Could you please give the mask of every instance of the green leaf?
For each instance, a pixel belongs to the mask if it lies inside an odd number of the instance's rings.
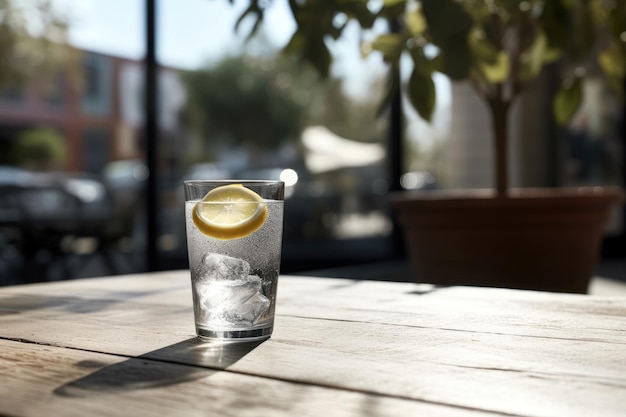
[[[372,49],[376,50],[382,53],[386,62],[398,62],[404,47],[406,39],[405,35],[399,34],[391,33],[389,34],[383,34],[377,37],[372,44]]]
[[[611,46],[598,54],[597,59],[600,67],[606,76],[612,88],[621,96],[623,93],[624,78],[626,77],[626,51],[623,46],[617,43],[613,43]]]
[[[562,0],[563,6],[569,9],[571,9],[575,7],[582,2],[580,1],[582,0]]]
[[[448,76],[453,80],[461,80],[468,77],[472,61],[472,56],[468,41],[468,35],[473,23],[471,18],[467,13],[461,3],[455,0],[421,0],[422,11],[427,23],[429,37],[435,45],[440,48],[440,71]]]
[[[440,62],[440,71],[448,76],[453,80],[462,80],[467,78],[469,74],[472,62],[472,58],[467,39],[467,31],[458,33],[456,35],[449,38],[441,45]]]
[[[393,7],[397,5],[402,5],[404,6],[406,2],[406,0],[384,0],[383,3],[383,7]]]
[[[389,19],[395,19],[399,16],[405,11],[406,5],[406,0],[385,0],[381,9],[378,14],[378,17]]]
[[[547,37],[548,47],[566,51],[571,43],[571,35],[573,30],[573,25],[571,19],[571,13],[567,6],[560,1],[550,0],[544,3],[542,12],[539,21],[542,28]]]
[[[626,30],[626,3],[622,1],[618,2],[614,2],[612,6],[613,7],[607,6],[603,3],[597,7],[604,6],[603,11],[604,10],[606,14],[606,18],[605,22],[603,22],[609,31],[616,40],[620,38],[621,34]]]
[[[580,78],[576,77],[571,83],[563,86],[556,94],[553,101],[553,111],[557,123],[564,125],[569,121],[576,112],[582,101],[582,82]]]
[[[563,56],[563,52],[561,49],[548,47],[545,52],[544,57],[544,63],[547,64],[553,63],[557,61]]]
[[[349,18],[353,18],[357,20],[362,29],[367,29],[371,28],[376,18],[375,13],[371,12],[367,6],[367,3],[364,1],[357,1],[350,0],[346,1],[337,1],[337,11],[345,13]]]
[[[435,85],[431,77],[425,74],[417,68],[414,68],[409,79],[407,92],[409,100],[420,116],[426,121],[430,121],[435,107],[436,97]]]
[[[503,83],[509,77],[511,66],[509,56],[505,51],[499,51],[495,63],[491,64],[483,61],[477,63],[477,65],[483,78],[488,82],[492,84],[496,84]]]
[[[623,50],[618,44],[614,43],[608,48],[598,54],[598,62],[601,68],[606,75],[611,78],[615,77],[618,78],[623,78],[626,74],[626,58]]]
[[[441,56],[439,55],[432,59],[427,58],[424,54],[423,49],[419,48],[414,48],[409,51],[415,68],[421,72],[426,75],[431,76],[433,72],[439,71],[441,66]]]
[[[423,34],[427,27],[427,23],[424,17],[420,8],[418,8],[408,11],[405,15],[405,24],[410,36],[415,37]]]
[[[423,14],[427,21],[429,32],[432,37],[435,44],[440,44],[461,33],[466,34],[472,24],[472,20],[463,7],[458,1],[452,0],[421,0]],[[466,43],[468,38],[464,36]]]
[[[521,55],[521,66],[519,76],[520,80],[525,81],[530,81],[534,79],[538,76],[546,61],[545,59],[548,46],[547,37],[543,31],[539,29],[536,33],[533,41],[529,48]]]
[[[493,64],[498,60],[498,50],[487,38],[482,27],[478,25],[474,25],[469,31],[468,36],[468,44],[474,58],[478,60]]]
[[[282,53],[286,55],[298,56],[311,64],[318,72],[324,78],[328,76],[332,59],[332,57],[323,39],[319,37],[306,36],[300,29],[293,34],[287,45],[283,48]]]
[[[288,42],[283,49],[283,53],[291,55],[301,55],[305,47],[306,42],[306,38],[300,30],[296,30],[293,34],[291,38]]]

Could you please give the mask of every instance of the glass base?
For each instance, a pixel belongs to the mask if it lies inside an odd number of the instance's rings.
[[[271,325],[266,327],[260,328],[240,330],[213,330],[200,327],[196,327],[196,332],[199,337],[204,340],[215,341],[213,340],[238,342],[249,341],[255,341],[267,339],[271,336],[273,329],[273,325]]]

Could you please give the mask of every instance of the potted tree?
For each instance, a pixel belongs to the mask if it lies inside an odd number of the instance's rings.
[[[325,43],[328,38],[339,38],[348,21],[355,20],[364,28],[371,28],[378,19],[389,21],[388,30],[366,46],[381,53],[391,68],[389,98],[402,88],[412,105],[424,119],[430,120],[437,99],[432,74],[440,71],[455,81],[468,81],[485,101],[491,113],[494,154],[495,186],[493,190],[470,190],[395,194],[392,201],[405,231],[410,256],[418,281],[445,284],[489,285],[519,288],[584,293],[593,274],[600,248],[604,228],[611,206],[623,200],[623,190],[605,187],[554,189],[512,189],[509,185],[508,136],[511,105],[547,66],[558,66],[563,83],[553,97],[554,115],[558,123],[566,123],[578,109],[583,95],[582,83],[589,67],[597,67],[618,91],[622,89],[626,66],[626,2],[598,0],[385,0],[377,7],[364,1],[344,0],[320,1],[289,1],[298,28],[284,50],[312,62],[323,74],[327,74],[332,58]],[[242,16],[254,15],[259,23],[269,2],[250,0],[249,7]],[[408,82],[403,83],[400,76],[400,61],[408,57],[413,62]]]

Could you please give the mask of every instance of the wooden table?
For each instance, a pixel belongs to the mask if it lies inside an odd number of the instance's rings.
[[[509,290],[456,287],[439,288],[415,284],[281,276],[275,333],[264,343],[222,344],[201,342],[194,336],[189,279],[187,271],[177,271],[0,288],[0,415],[5,416],[325,416],[626,416],[626,298],[555,294]]]

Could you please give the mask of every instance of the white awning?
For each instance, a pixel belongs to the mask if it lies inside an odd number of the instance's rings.
[[[383,160],[385,155],[385,149],[381,144],[375,143],[364,143],[358,142],[338,136],[323,126],[311,126],[304,130],[301,138],[305,151],[304,155],[306,167],[310,172],[315,174],[327,172],[348,167],[361,167],[377,163]]]

